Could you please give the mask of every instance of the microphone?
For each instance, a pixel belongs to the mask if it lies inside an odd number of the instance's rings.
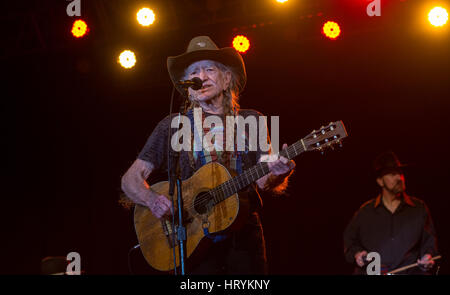
[[[185,88],[189,88],[190,87],[194,90],[198,90],[202,87],[203,83],[203,82],[200,78],[196,77],[192,78],[194,79],[188,80],[181,80],[177,82],[177,84]]]

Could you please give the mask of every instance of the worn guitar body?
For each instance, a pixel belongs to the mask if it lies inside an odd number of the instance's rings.
[[[204,230],[205,226],[211,234],[228,229],[232,230],[233,226],[239,226],[241,222],[234,222],[243,218],[238,218],[240,212],[247,211],[247,202],[240,202],[239,198],[237,194],[232,195],[211,208],[201,207],[204,193],[231,179],[231,174],[225,167],[218,163],[207,163],[202,167],[190,178],[182,182],[183,206],[185,209],[183,214],[187,237],[185,242],[186,248],[185,258],[189,258],[205,236]],[[173,238],[171,226],[172,217],[165,219],[157,219],[146,206],[136,205],[134,214],[135,228],[142,252],[148,263],[154,268],[161,271],[169,271],[174,269],[173,252],[174,245],[177,259],[177,268],[179,265],[179,247]],[[156,192],[163,195],[169,196],[169,182],[165,181],[151,185],[151,189]],[[177,193],[175,188],[174,197],[177,205]],[[176,222],[178,223],[178,214],[176,213]]]

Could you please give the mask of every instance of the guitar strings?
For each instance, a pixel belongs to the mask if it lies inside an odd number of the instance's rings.
[[[251,183],[246,184],[243,176],[247,176],[248,181],[248,175],[250,175],[252,179],[255,175],[259,177],[258,169],[263,169],[264,173],[264,167],[258,167],[263,165],[264,162],[261,162],[256,165],[250,168],[243,173],[223,183],[204,194],[199,196],[189,207],[183,206],[184,209],[190,210],[195,208],[195,205],[200,206],[204,205],[210,201],[211,197],[215,197],[211,193],[215,191],[214,193],[218,193],[230,196],[236,193],[239,190]],[[303,152],[304,152],[303,145],[300,145],[302,141],[298,141],[279,153],[283,156],[285,150],[289,159],[292,159],[290,151],[294,153],[293,157],[294,157]],[[230,185],[234,182],[237,182],[238,188],[234,185]],[[297,152],[296,146],[301,151]],[[241,185],[240,177],[242,180],[242,188]],[[231,193],[227,193],[229,189]],[[232,189],[238,190],[236,192]]]
[[[223,183],[212,189],[206,193],[197,197],[197,198],[190,207],[184,207],[184,209],[191,209],[195,208],[195,205],[203,205],[207,203],[211,200],[211,195],[214,199],[215,194],[221,198],[221,195],[230,196],[234,194],[242,188],[248,185],[253,181],[249,181],[249,176],[253,180],[255,174],[259,179],[259,175],[262,174],[263,176],[267,174],[264,170],[267,170],[267,167],[264,162],[261,162],[256,165],[250,168],[243,173]],[[258,170],[262,170],[262,173],[259,173],[258,174]],[[233,184],[237,182],[237,186]],[[222,201],[226,198],[224,198],[219,201]]]
[[[184,206],[182,207],[187,210],[194,209],[196,204],[202,206],[209,202],[211,195],[214,199],[212,192],[222,194],[226,197],[219,201],[225,200],[229,196],[236,194],[239,190],[251,183],[246,184],[243,176],[246,176],[248,182],[248,176],[251,176],[252,180],[255,175],[259,178],[258,169],[263,169],[263,173],[265,167],[262,167],[264,162],[259,162],[258,164],[250,168],[234,178],[230,179],[205,193],[205,194],[198,196],[191,206],[188,207]],[[288,158],[289,160],[306,151],[304,144],[301,139],[290,146],[280,152],[279,155],[283,156]],[[242,188],[241,183],[239,178],[243,179],[242,180]],[[238,187],[233,184],[237,182]],[[294,154],[291,157],[291,152]],[[265,173],[262,177],[268,173]],[[231,192],[229,194],[228,190]]]
[[[223,183],[204,194],[199,196],[193,203],[190,207],[184,207],[184,209],[191,209],[195,208],[195,205],[203,205],[209,202],[211,198],[215,196],[213,194],[219,193],[220,199],[221,197],[220,195],[231,196],[244,187],[250,184],[252,181],[249,182],[249,175],[252,179],[256,176],[260,178],[258,171],[259,169],[263,170],[263,176],[267,174],[264,170],[269,167],[264,165],[264,162],[261,162],[256,165],[250,168],[243,173]],[[304,151],[300,141],[298,141],[281,152],[280,151],[280,155],[286,156],[284,152],[285,150],[289,159],[296,156]],[[297,147],[301,151],[297,153]],[[291,152],[293,152],[293,156],[291,157]],[[234,185],[235,182],[239,186]],[[222,201],[226,198],[224,198],[219,201]]]
[[[183,206],[183,208],[188,210],[193,209],[197,206],[201,206],[207,204],[216,193],[222,200],[219,201],[225,200],[226,198],[221,197],[221,195],[226,196],[226,195],[230,196],[236,193],[235,190],[239,190],[244,187],[250,184],[252,181],[245,185],[245,180],[242,176],[245,174],[251,177],[258,176],[262,173],[259,173],[255,170],[259,169],[258,165],[247,170],[243,173],[223,183],[203,194],[198,196],[195,200],[190,206]],[[234,181],[230,180],[234,180],[238,185],[238,187],[230,184]],[[242,182],[237,179],[242,178]]]
[[[238,190],[239,190],[251,183],[246,184],[245,181],[244,176],[246,176],[248,182],[248,176],[251,176],[252,180],[254,176],[259,177],[258,169],[262,169],[264,173],[264,166],[265,162],[259,162],[258,164],[250,168],[243,173],[225,182],[210,190],[202,195],[198,196],[195,200],[190,206],[183,206],[183,209],[188,210],[194,209],[196,205],[198,206],[202,206],[206,204],[210,201],[212,195],[214,199],[214,195],[211,194],[212,192],[230,196],[236,194]],[[285,156],[289,159],[298,155],[304,151],[303,144],[302,146],[301,141],[298,141],[293,144],[280,152],[279,155]],[[232,185],[233,182],[237,182],[238,186]],[[242,180],[242,188],[241,183],[239,178],[243,179]],[[293,156],[291,158],[291,152],[293,152]],[[231,194],[227,193],[230,189]],[[297,149],[301,151],[297,153]],[[225,197],[221,202],[226,199]],[[262,177],[268,173],[264,174]],[[236,192],[233,189],[237,190]],[[286,151],[286,153],[283,152]]]

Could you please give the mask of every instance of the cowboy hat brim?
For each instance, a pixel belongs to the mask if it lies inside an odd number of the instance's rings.
[[[246,82],[246,74],[244,62],[240,54],[233,48],[229,47],[218,49],[209,49],[192,51],[180,55],[167,58],[167,64],[169,75],[173,84],[180,93],[184,95],[184,89],[177,84],[183,77],[185,73],[185,69],[192,63],[202,60],[211,60],[219,62],[231,68],[238,77],[239,81],[239,90],[244,89]]]
[[[397,165],[388,167],[383,167],[374,171],[377,178],[380,177],[381,177],[387,174],[400,171],[402,173],[404,173],[404,170],[407,168],[411,167],[411,165],[405,164],[401,164]]]

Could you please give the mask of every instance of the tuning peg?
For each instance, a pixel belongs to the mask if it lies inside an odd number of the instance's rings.
[[[322,147],[318,147],[317,149],[321,154],[322,156],[324,153],[324,148]]]

